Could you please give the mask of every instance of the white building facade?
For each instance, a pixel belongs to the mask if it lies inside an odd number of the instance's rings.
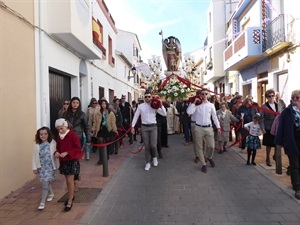
[[[300,66],[296,59],[299,55],[299,23],[300,13],[293,6],[294,2],[290,0],[282,1],[275,0],[267,1],[241,0],[227,23],[227,34],[229,38],[227,42],[228,46],[223,53],[224,61],[224,71],[237,70],[239,74],[239,92],[245,96],[251,94],[259,104],[265,103],[266,99],[264,95],[266,90],[273,89],[280,92],[284,101],[289,102],[291,92],[296,89],[300,79],[296,72]]]

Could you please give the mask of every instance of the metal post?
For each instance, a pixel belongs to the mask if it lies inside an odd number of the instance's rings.
[[[281,150],[281,146],[277,145],[275,147],[275,152],[276,168],[276,173],[278,174],[282,174],[282,163]]]
[[[103,177],[108,177],[108,167],[107,152],[107,146],[105,146],[102,148],[102,152],[103,168]]]

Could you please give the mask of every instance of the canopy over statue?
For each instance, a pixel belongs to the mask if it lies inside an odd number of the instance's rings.
[[[169,37],[163,40],[162,47],[163,56],[167,67],[167,71],[178,71],[179,65],[180,67],[181,57],[181,45],[179,41],[176,37],[172,36]]]

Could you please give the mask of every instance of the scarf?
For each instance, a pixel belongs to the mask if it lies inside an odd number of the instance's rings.
[[[70,130],[69,129],[63,134],[59,133],[59,136],[61,140],[63,140],[67,134],[68,134]]]
[[[292,107],[294,111],[295,121],[295,125],[299,130],[300,128],[300,111],[296,106],[292,106]]]

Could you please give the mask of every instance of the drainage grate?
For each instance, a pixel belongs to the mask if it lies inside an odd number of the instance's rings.
[[[74,203],[89,203],[94,201],[100,193],[103,190],[100,188],[79,188],[77,192],[75,192],[75,196]],[[63,202],[67,201],[68,193],[66,193],[57,201],[59,202]]]

